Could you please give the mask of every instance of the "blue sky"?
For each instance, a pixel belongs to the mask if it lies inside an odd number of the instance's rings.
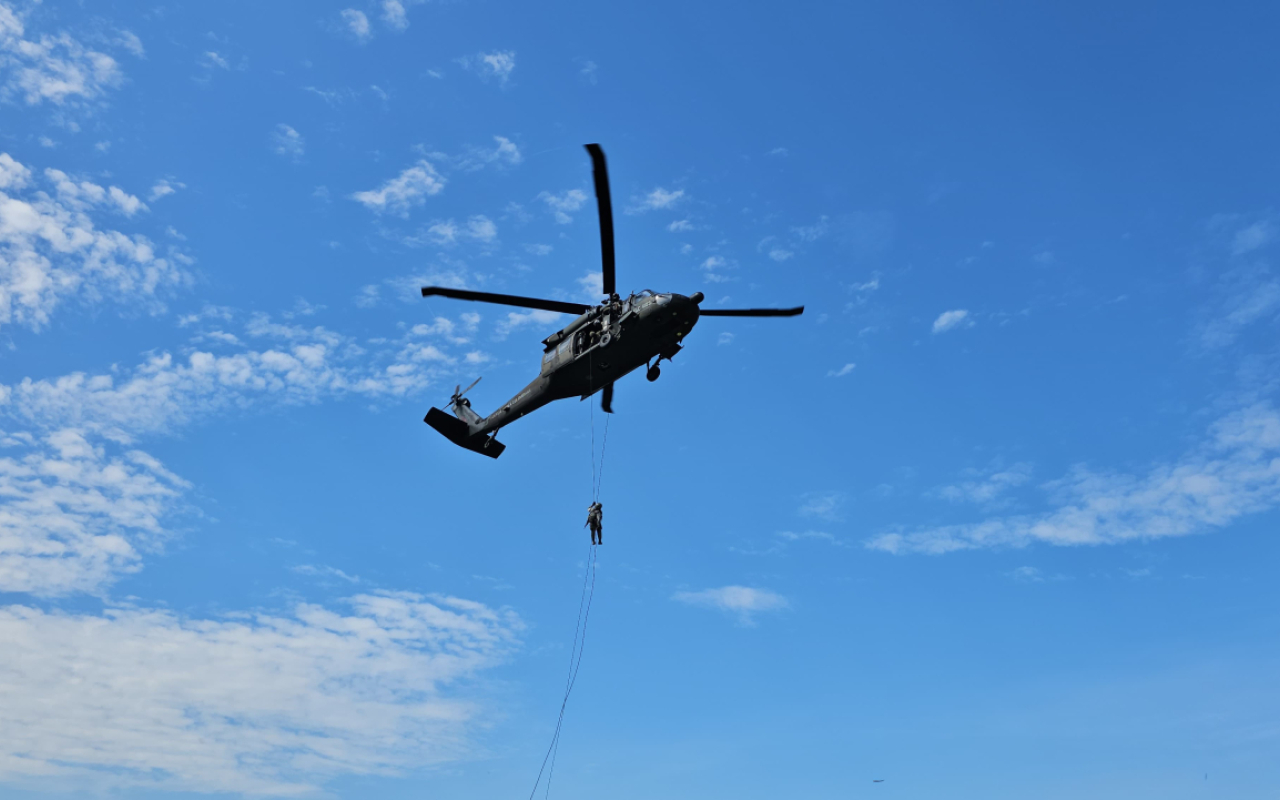
[[[496,462],[451,446],[420,419],[475,376],[474,407],[488,413],[534,376],[543,339],[564,318],[417,296],[424,282],[581,301],[597,299],[599,246],[585,142],[601,142],[610,158],[622,290],[704,291],[710,305],[806,305],[798,320],[704,319],[656,384],[633,375],[618,384],[601,489],[607,519],[585,657],[566,720],[552,791],[559,797],[1265,798],[1280,787],[1276,527],[1280,517],[1278,101],[1277,11],[1260,4],[1074,4],[1032,9],[999,4],[531,4],[467,2],[56,4],[0,0],[0,776],[6,797],[287,795],[386,798],[520,796],[530,788],[555,723],[589,543],[583,522],[605,419],[594,403],[558,402],[502,432],[508,451]]]

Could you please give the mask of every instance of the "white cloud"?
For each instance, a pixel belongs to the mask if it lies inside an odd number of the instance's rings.
[[[1059,545],[1097,545],[1189,535],[1224,527],[1236,519],[1280,505],[1280,415],[1270,405],[1256,405],[1225,416],[1213,425],[1207,442],[1172,463],[1154,466],[1143,476],[1101,473],[1078,467],[1064,478],[1044,486],[1061,501],[1057,507],[1041,514],[995,517],[982,522],[883,534],[867,542],[870,548],[896,553],[939,553],[985,547],[1019,547],[1038,542]]]
[[[829,218],[823,214],[813,226],[798,226],[791,229],[794,235],[802,241],[806,243],[812,243],[823,237],[827,232],[829,228]]]
[[[855,369],[856,365],[855,363],[847,363],[837,370],[829,370],[826,377],[843,377],[848,375]]]
[[[603,287],[603,275],[602,271],[592,271],[577,279],[577,282],[581,288],[582,293],[589,303],[598,303],[600,297],[604,294]]]
[[[633,198],[632,203],[627,209],[627,213],[633,214],[646,212],[652,210],[668,209],[677,204],[685,195],[684,189],[672,191],[657,187],[643,197]]]
[[[466,231],[466,235],[473,240],[486,243],[491,243],[497,238],[497,229],[495,223],[484,215],[477,215],[469,218],[467,224]]]
[[[838,521],[842,519],[840,511],[846,500],[845,492],[833,491],[813,492],[804,495],[798,513],[803,516],[817,518],[829,521]]]
[[[396,30],[401,31],[405,30],[409,26],[405,6],[398,0],[383,0],[382,5],[382,19],[388,26]]]
[[[438,221],[434,222],[427,230],[427,235],[433,241],[438,244],[452,244],[456,243],[458,232],[458,227],[451,218],[450,220]]]
[[[445,354],[434,357],[409,337],[384,343],[371,351],[327,329],[275,323],[262,314],[250,318],[241,338],[268,342],[259,350],[245,344],[226,353],[192,348],[184,358],[165,352],[152,355],[134,369],[94,375],[77,372],[59,378],[22,381],[0,387],[0,413],[43,431],[66,426],[98,432],[124,442],[142,434],[169,431],[193,420],[229,409],[264,403],[289,405],[313,403],[328,397],[356,396],[368,398],[403,397],[419,392],[441,376],[453,358]]]
[[[225,70],[229,70],[230,66],[226,59],[218,53],[214,51],[208,51],[203,54],[201,61],[202,65],[212,68],[219,68]]]
[[[938,495],[945,499],[958,502],[970,502],[982,504],[990,504],[998,500],[1008,490],[1022,485],[1030,481],[1032,472],[1032,465],[1021,461],[1007,468],[995,467],[985,471],[969,471],[969,475],[976,479],[960,482],[956,484],[945,486],[938,490]]]
[[[149,193],[148,200],[154,202],[162,198],[175,193],[177,190],[186,188],[184,183],[162,179],[155,183]]]
[[[1038,568],[1027,566],[1021,566],[1009,572],[1008,576],[1016,581],[1026,583],[1033,583],[1044,582],[1045,579],[1042,572]]]
[[[846,546],[842,540],[829,533],[820,531],[807,530],[802,532],[782,531],[777,534],[778,538],[788,541],[816,540],[825,542],[834,546],[841,547]]]
[[[1274,218],[1265,218],[1241,227],[1239,218],[1232,215],[1217,215],[1207,225],[1216,240],[1225,235],[1230,259],[1221,267],[1210,296],[1213,301],[1204,308],[1205,319],[1197,326],[1199,345],[1207,351],[1231,345],[1251,326],[1258,322],[1274,320],[1280,315],[1280,279],[1276,278],[1270,266],[1259,251],[1274,240],[1277,228]]]
[[[376,285],[367,285],[362,287],[355,300],[355,304],[361,308],[371,308],[377,305],[380,297],[380,287]]]
[[[435,152],[428,154],[431,158],[457,169],[467,171],[477,171],[491,165],[502,167],[519,165],[524,159],[517,144],[506,137],[495,135],[493,138],[495,145],[491,150],[468,145],[465,155],[454,157],[444,153]]]
[[[534,255],[543,256],[549,255],[553,251],[553,247],[551,245],[543,244],[525,244],[524,249],[529,253]]]
[[[376,190],[356,192],[350,197],[376,213],[390,212],[402,216],[407,216],[410,208],[424,203],[424,197],[438,195],[443,189],[446,181],[428,160],[420,160],[414,165],[406,169],[398,176],[388,181]]]
[[[740,624],[747,626],[754,624],[754,615],[763,612],[784,610],[790,605],[784,596],[767,589],[762,589],[733,585],[717,588],[707,589],[695,592],[681,591],[674,593],[672,599],[685,604],[715,609],[736,615]]]
[[[143,236],[97,229],[91,214],[104,208],[130,217],[147,208],[140,200],[115,186],[107,188],[85,181],[75,181],[59,170],[46,170],[43,177],[53,185],[53,194],[35,188],[31,171],[5,154],[0,154],[0,325],[16,324],[38,329],[48,322],[51,314],[64,298],[73,297],[84,303],[97,303],[107,297],[123,302],[140,303],[154,312],[162,309],[161,296],[170,290],[190,284],[192,277],[176,263],[186,258],[171,250],[169,259],[157,256],[155,245]]]
[[[123,81],[123,74],[116,60],[104,53],[89,49],[66,33],[27,38],[23,21],[11,6],[0,2],[0,100],[10,100],[19,96],[29,106],[47,102],[62,108],[84,107],[101,100],[109,90],[118,87]],[[118,42],[132,51],[129,41],[141,44],[133,34],[127,34],[131,39]]]
[[[789,150],[784,147],[775,147],[767,154],[773,156],[780,156],[784,157],[789,155]]]
[[[559,195],[544,191],[538,195],[538,199],[546,203],[553,213],[556,222],[560,224],[569,224],[573,219],[569,212],[577,212],[588,199],[586,193],[579,189],[571,189]]]
[[[497,51],[490,53],[479,53],[475,55],[461,58],[456,61],[463,67],[476,73],[482,80],[497,79],[500,84],[505,86],[516,65],[516,53],[512,51]]]
[[[495,334],[497,338],[505,338],[513,331],[529,325],[550,325],[558,323],[563,317],[562,313],[550,311],[536,309],[526,312],[509,312],[506,317],[497,323]]]
[[[140,550],[156,547],[169,536],[160,523],[175,510],[187,484],[146,453],[130,450],[109,455],[103,445],[91,443],[83,431],[67,427],[36,436],[25,433],[0,435],[0,495],[6,499],[0,511],[0,592],[22,592],[45,596],[100,591],[121,575],[140,569]]]
[[[721,332],[718,337],[716,344],[722,346],[731,344],[736,336],[731,332]]]
[[[1236,232],[1233,239],[1232,248],[1232,255],[1242,255],[1258,249],[1268,244],[1276,237],[1276,226],[1269,220],[1260,220]]]
[[[667,229],[671,232],[685,232],[693,229],[691,222],[687,219],[683,219],[674,221],[668,225]]]
[[[485,215],[477,215],[469,218],[464,226],[460,226],[452,219],[434,222],[427,230],[427,235],[434,243],[442,245],[452,245],[463,239],[488,244],[494,242],[497,237],[497,231],[496,224]]]
[[[776,262],[782,262],[791,258],[794,254],[793,252],[780,247],[775,247],[769,250],[769,257]]]
[[[512,165],[519,164],[522,160],[522,156],[517,145],[505,137],[499,136],[493,136],[497,146],[487,159],[491,162],[500,162]]]
[[[580,79],[591,85],[596,85],[597,79],[598,66],[595,61],[587,60],[582,62],[581,68],[579,72]]]
[[[463,688],[484,670],[502,661],[514,648],[523,625],[515,615],[459,598],[402,593],[361,594],[344,601],[345,611],[304,603],[283,614],[259,613],[201,619],[157,609],[111,606],[100,614],[46,611],[24,606],[0,607],[0,730],[22,733],[0,742],[0,781],[56,783],[110,790],[157,790],[288,796],[316,793],[327,779],[345,775],[391,774],[475,755],[469,733],[485,721],[477,698]]]
[[[58,199],[79,210],[86,211],[95,206],[112,208],[128,217],[149,209],[136,197],[115,186],[106,188],[88,181],[75,181],[65,173],[55,169],[45,169],[45,177],[54,184]]]
[[[943,312],[934,322],[932,328],[934,334],[945,332],[961,327],[969,327],[974,323],[969,318],[969,310],[959,309]]]
[[[704,260],[700,266],[705,270],[713,270],[725,267],[726,265],[726,260],[722,257],[717,255],[713,255]]]
[[[271,137],[274,151],[278,154],[296,161],[302,157],[305,151],[305,139],[291,126],[282,123],[276,125]]]
[[[339,14],[348,31],[362,44],[372,39],[372,30],[367,17],[363,12],[353,9],[344,9]]]
[[[290,568],[294,572],[298,574],[322,579],[335,578],[349,583],[356,584],[361,582],[359,577],[352,576],[340,569],[326,565],[301,564]]]

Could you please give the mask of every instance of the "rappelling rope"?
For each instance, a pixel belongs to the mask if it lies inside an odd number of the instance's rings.
[[[606,418],[606,422],[600,455],[599,468],[597,474],[597,478],[594,490],[594,498],[598,503],[602,488],[605,453],[607,446],[607,440],[609,425],[612,415],[610,415]]]
[[[585,646],[586,629],[594,593],[596,569],[595,549],[593,545],[590,549],[580,602],[578,620],[575,630],[574,641],[571,650],[566,686],[553,736],[529,797],[532,800],[541,782],[544,771],[547,771],[546,794],[548,798],[566,707],[579,671]],[[550,771],[546,770],[550,762]]]

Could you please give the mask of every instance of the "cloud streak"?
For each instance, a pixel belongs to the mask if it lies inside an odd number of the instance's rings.
[[[1037,542],[1063,546],[1112,544],[1202,533],[1223,527],[1245,515],[1261,512],[1280,504],[1280,414],[1270,405],[1260,404],[1232,413],[1213,424],[1206,442],[1173,463],[1157,465],[1142,476],[1097,473],[1081,467],[1044,487],[1060,501],[1057,507],[1040,514],[995,517],[981,522],[881,534],[867,542],[869,548],[895,553],[939,554],[961,550],[996,547],[1023,547]]]
[[[785,597],[770,590],[734,585],[716,588],[711,588],[695,592],[681,591],[674,593],[671,599],[685,604],[722,611],[736,616],[739,624],[746,626],[755,625],[755,615],[764,612],[779,611],[788,608],[789,604]]]

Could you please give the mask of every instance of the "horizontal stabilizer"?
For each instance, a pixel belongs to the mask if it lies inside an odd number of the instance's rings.
[[[452,442],[464,448],[495,459],[499,457],[505,449],[505,445],[484,435],[472,435],[466,423],[433,406],[424,418],[425,422]]]

